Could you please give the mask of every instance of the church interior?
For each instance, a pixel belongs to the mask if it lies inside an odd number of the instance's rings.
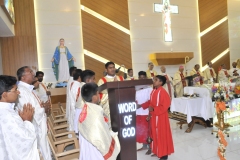
[[[19,71],[21,67],[26,66],[24,71],[29,68],[36,79],[30,85],[40,84],[39,89],[33,88],[40,92],[40,86],[43,86],[44,98],[39,95],[34,101],[39,102],[40,106],[45,106],[42,99],[47,98],[50,108],[46,114],[47,127],[46,136],[48,147],[51,151],[51,158],[46,158],[44,150],[38,148],[40,159],[45,160],[55,159],[66,160],[74,159],[85,160],[97,160],[89,157],[84,157],[86,153],[96,155],[102,153],[101,159],[134,160],[230,160],[238,160],[240,156],[240,12],[240,0],[76,0],[0,0],[0,82],[2,75],[17,77],[19,95],[26,93],[21,91],[21,82],[26,73]],[[106,135],[118,132],[117,140],[109,144],[122,147],[117,153],[102,149],[105,145],[95,146],[93,138],[88,136],[81,127],[90,121],[86,115],[90,113],[86,108],[87,102],[84,98],[82,88],[89,83],[83,80],[84,71],[95,76],[94,80],[97,85],[100,100],[96,103],[104,114],[104,120],[110,127],[111,132]],[[69,120],[71,116],[76,116],[78,110],[77,122],[79,130],[73,134],[69,134],[71,124]],[[169,98],[169,103],[164,114],[162,111],[167,100],[161,97],[166,92]],[[153,97],[158,90],[158,81],[163,84],[159,86],[165,90],[159,92],[156,99],[156,105]],[[139,131],[146,129],[144,140],[138,140]],[[74,80],[79,82],[79,90],[70,92],[75,86]],[[95,150],[81,150],[90,143]],[[0,103],[3,99],[4,92],[0,83]],[[74,102],[74,113],[68,108]],[[145,109],[143,104],[149,101],[149,105]],[[92,126],[85,130],[92,133]],[[167,122],[164,121],[163,115],[167,115]],[[35,107],[33,118],[38,111]],[[0,144],[0,153],[5,153],[2,149]],[[57,131],[61,126],[65,129]],[[56,137],[65,133],[64,137]],[[108,142],[101,140],[108,146]],[[168,149],[174,146],[174,150]],[[147,127],[140,125],[144,123]],[[42,75],[41,79],[37,75]],[[142,74],[146,78],[141,78]],[[81,108],[81,112],[77,109]],[[150,117],[147,121],[146,117]]]

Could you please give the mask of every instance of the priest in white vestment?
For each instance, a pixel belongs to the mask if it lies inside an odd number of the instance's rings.
[[[28,104],[24,105],[23,112],[19,112],[14,111],[14,106],[20,92],[17,89],[16,81],[17,83],[16,77],[9,76],[5,76],[1,75],[0,78],[0,136],[0,159],[5,160],[39,160],[39,155],[37,147],[37,139],[35,130],[34,126],[31,122],[33,117],[34,112],[34,108]]]
[[[100,86],[108,82],[118,81],[122,81],[125,79],[121,76],[117,76],[116,73],[115,64],[112,62],[107,62],[105,65],[105,67],[107,75],[99,80],[98,82],[98,86]],[[108,116],[109,120],[110,123],[110,111],[109,107],[108,94],[107,90],[103,90],[100,94],[100,101],[101,99],[100,105],[102,106],[105,113]]]
[[[148,65],[148,70],[146,72],[148,78],[152,78],[157,75],[158,75],[156,71],[152,69],[154,69],[154,66],[152,62],[149,62]]]
[[[105,115],[103,110],[101,106],[97,105],[100,100],[99,96],[98,87],[95,83],[88,83],[83,86],[81,92],[82,97],[85,102],[84,106],[79,117],[79,133],[80,153],[79,160],[116,160],[117,157],[120,151],[120,145],[117,134],[113,132],[108,124],[109,120],[107,116]]]
[[[213,83],[217,82],[216,81],[216,76],[217,76],[214,69],[212,67],[212,62],[208,62],[207,64],[208,66],[204,72],[203,71],[204,78],[204,82],[208,84]]]
[[[192,70],[191,69],[190,75],[194,77],[193,80],[195,82],[194,86],[198,86],[203,85],[204,77],[201,71],[200,70],[200,65],[198,64],[196,64]]]
[[[37,133],[38,147],[43,156],[44,160],[51,160],[51,153],[47,139],[47,117],[45,112],[48,112],[49,108],[48,109],[49,106],[42,102],[41,101],[38,97],[38,96],[33,93],[33,90],[34,86],[30,84],[34,83],[35,75],[31,69],[29,67],[25,66],[18,69],[17,74],[19,82],[18,87],[18,91],[19,89],[20,93],[18,97],[18,102],[16,108],[18,111],[22,111],[23,109],[24,104],[29,103],[33,106],[35,110],[33,120],[33,124]]]
[[[75,133],[78,133],[78,120],[77,123],[75,117],[80,117],[79,116],[80,112],[77,113],[76,110],[76,106],[81,106],[81,100],[82,102],[81,93],[81,88],[83,84],[81,82],[81,77],[82,71],[81,69],[77,69],[74,73],[73,76],[73,80],[74,80],[70,85],[70,96],[69,94],[71,104],[70,105],[70,110],[68,119],[69,125],[69,131],[75,131]],[[78,116],[76,115],[77,114],[78,114]]]
[[[166,73],[166,69],[165,66],[161,66],[161,74],[159,74],[166,77],[166,83],[163,87],[167,92],[172,100],[173,97],[174,99],[174,94],[173,81],[170,75]]]
[[[128,69],[127,73],[128,71],[127,76],[128,77],[124,80],[137,80],[137,78],[133,76],[133,69]]]
[[[188,86],[187,85],[186,80],[185,81],[186,74],[184,72],[184,68],[185,67],[181,66],[179,67],[179,71],[176,72],[173,79],[173,85],[175,89],[176,95],[176,97],[182,97],[184,93],[184,87]]]
[[[231,77],[229,72],[226,68],[225,64],[223,64],[222,63],[221,68],[218,75],[218,81],[221,82],[229,82],[229,78]]]
[[[229,71],[229,73],[231,77],[230,78],[232,82],[236,82],[239,77],[240,73],[240,69],[238,67],[237,69],[237,64],[238,63],[234,62],[232,63],[232,67]]]
[[[73,81],[73,75],[75,71],[77,68],[75,67],[70,67],[69,71],[70,77],[68,80],[66,91],[66,117],[68,120],[70,108],[70,102],[71,104],[69,96],[70,92],[70,86]]]

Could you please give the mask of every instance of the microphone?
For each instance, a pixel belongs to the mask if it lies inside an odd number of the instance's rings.
[[[121,69],[122,65],[117,69],[116,68],[115,73],[119,73],[120,69]]]

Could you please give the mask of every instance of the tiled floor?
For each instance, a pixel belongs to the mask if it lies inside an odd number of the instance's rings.
[[[199,125],[195,125],[191,133],[185,133],[186,128],[187,130],[187,125],[183,125],[183,129],[181,130],[176,124],[177,121],[173,120],[170,120],[171,124],[175,153],[169,156],[168,160],[219,160],[219,157],[217,155],[217,149],[218,145],[217,138],[213,135],[211,134],[212,128],[203,128],[205,127]],[[231,128],[230,137],[226,137],[228,144],[226,152],[226,159],[229,160],[240,160],[240,126],[236,126]],[[137,152],[138,160],[156,160],[159,158],[155,157],[147,156],[145,154],[146,150],[142,151]]]

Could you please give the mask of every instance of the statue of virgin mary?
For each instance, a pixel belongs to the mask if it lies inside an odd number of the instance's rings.
[[[74,62],[75,60],[71,53],[70,53],[68,48],[65,46],[64,45],[64,40],[62,37],[59,42],[60,42],[60,45],[56,47],[53,57],[51,61],[52,62],[52,66],[55,77],[58,82],[67,82],[70,76],[69,72],[69,68],[73,66],[74,66]]]

